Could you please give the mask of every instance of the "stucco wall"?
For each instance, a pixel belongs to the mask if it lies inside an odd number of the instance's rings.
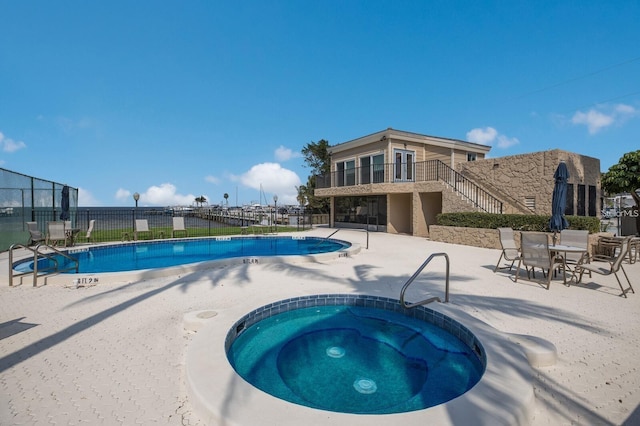
[[[387,228],[390,233],[399,233],[408,234],[412,233],[412,213],[413,205],[411,193],[406,193],[404,194],[391,194],[388,196],[389,201],[387,206],[388,218]]]

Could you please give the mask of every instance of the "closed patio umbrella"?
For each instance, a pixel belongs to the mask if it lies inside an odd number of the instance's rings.
[[[69,220],[70,216],[69,209],[70,209],[69,190],[69,186],[65,185],[62,190],[61,207],[62,211],[60,215],[60,219],[64,221]]]
[[[549,227],[554,233],[554,245],[556,238],[556,233],[569,227],[569,223],[564,216],[564,212],[566,204],[567,188],[567,183],[569,176],[568,169],[564,161],[561,161],[554,174],[554,179],[555,181],[552,198],[552,214],[549,223]]]

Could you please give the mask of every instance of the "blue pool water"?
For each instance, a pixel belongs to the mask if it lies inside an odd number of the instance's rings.
[[[452,334],[437,325],[393,311],[353,305],[335,305],[298,308],[266,317],[244,329],[244,322],[240,322],[229,334],[236,336],[228,346],[227,356],[236,372],[254,386],[277,397],[297,404],[330,411],[363,414],[385,414],[419,410],[441,404],[463,394],[478,382],[484,371],[484,365],[478,355],[466,344]],[[280,307],[268,308],[275,311]]]
[[[216,238],[168,240],[141,242],[73,249],[69,249],[67,253],[79,261],[79,273],[96,273],[126,271],[168,267],[206,261],[233,258],[245,258],[249,261],[256,257],[271,256],[306,255],[339,251],[350,247],[349,243],[339,240],[310,237],[218,237]],[[26,260],[15,264],[14,268],[19,271],[33,270],[33,261]],[[62,256],[55,257],[62,269],[70,264],[69,260]],[[39,261],[38,268],[43,269],[49,267],[53,261],[44,259]]]

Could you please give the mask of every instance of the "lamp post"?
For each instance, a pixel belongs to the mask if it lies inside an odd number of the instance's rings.
[[[278,213],[277,206],[278,196],[276,195],[273,196],[274,204],[274,209],[275,219],[274,223],[275,227],[275,231],[277,234],[277,217]]]
[[[135,233],[135,220],[137,219],[137,215],[138,201],[140,196],[139,193],[135,192],[133,195],[133,198],[135,202],[135,208],[133,214],[133,227]]]
[[[137,212],[139,197],[140,199],[140,194],[136,192],[133,194],[133,198],[135,202],[135,206],[136,212]]]

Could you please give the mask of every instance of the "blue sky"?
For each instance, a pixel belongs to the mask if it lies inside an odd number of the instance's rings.
[[[640,4],[637,0],[599,1],[299,1],[0,1],[2,32],[0,39],[0,167],[79,188],[79,206],[133,206],[132,192],[141,193],[140,207],[190,204],[202,194],[214,205],[228,192],[230,205],[257,202],[278,195],[280,203],[295,204],[296,186],[307,181],[309,173],[299,153],[308,142],[327,139],[332,145],[389,128],[489,144],[494,157],[558,148],[599,158],[604,172],[625,153],[640,149]]]

